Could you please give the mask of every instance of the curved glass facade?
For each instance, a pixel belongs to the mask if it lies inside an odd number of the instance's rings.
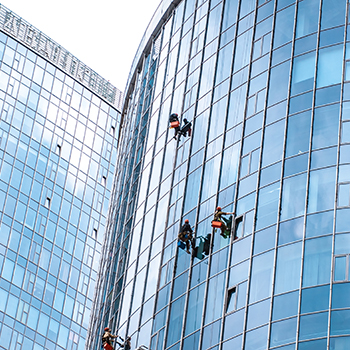
[[[196,0],[168,1],[164,0],[154,18],[159,18],[148,30],[133,64],[123,108],[123,125],[118,162],[96,299],[87,347],[98,350],[103,328],[109,325],[114,333],[131,336],[133,348],[143,344],[153,350],[222,349],[266,350],[347,349],[350,345],[349,263],[350,247],[350,151],[348,130],[350,125],[350,45],[348,29],[348,2],[344,0],[279,0],[275,1],[229,0]],[[225,238],[211,228],[213,214],[218,204],[227,212],[235,211],[235,224],[230,236]],[[189,219],[196,235],[197,254],[193,257],[177,246],[177,236],[184,219]],[[168,122],[172,112],[193,122],[192,136],[175,141]],[[208,234],[212,234],[209,255],[200,249]]]
[[[100,255],[101,247],[115,167],[117,139],[121,113],[101,94],[91,92],[88,84],[84,85],[52,63],[52,57],[46,57],[39,44],[48,38],[7,9],[1,6],[0,13],[0,243],[0,349],[47,350],[84,349]],[[22,28],[27,28],[24,36],[18,36]],[[65,50],[60,46],[61,59]]]

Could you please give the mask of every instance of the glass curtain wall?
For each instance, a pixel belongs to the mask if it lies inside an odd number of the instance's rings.
[[[0,32],[0,349],[75,349],[84,349],[98,266],[115,166],[117,139],[119,130],[120,114],[114,107],[31,50],[3,32]]]
[[[153,350],[222,349],[262,350],[267,349],[345,349],[350,343],[348,322],[350,307],[348,301],[350,240],[348,223],[350,187],[349,169],[350,155],[348,130],[350,103],[349,67],[348,2],[344,0],[257,0],[184,0],[161,2],[170,8],[140,55],[124,104],[128,128],[122,136],[121,159],[130,164],[136,132],[146,125],[147,132],[140,149],[140,173],[135,160],[130,176],[124,174],[129,168],[123,165],[117,174],[113,205],[116,214],[110,217],[111,256],[106,254],[101,270],[101,282],[109,287],[99,290],[100,299],[96,307],[91,339],[92,349],[98,349],[102,327],[111,326],[114,333],[131,336],[133,348],[143,344]],[[197,247],[211,233],[210,252],[191,256],[177,247],[177,235],[185,219],[189,220],[195,232]],[[228,238],[211,229],[213,214],[218,204],[227,212],[235,211],[236,225]],[[177,142],[167,120],[172,112],[192,122],[192,135]],[[130,185],[137,179],[135,202]],[[149,104],[145,87],[151,87]]]

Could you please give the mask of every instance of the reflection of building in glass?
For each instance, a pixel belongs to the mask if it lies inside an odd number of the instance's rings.
[[[273,348],[282,350],[302,349],[350,349],[349,257],[350,253],[350,74],[347,16],[349,3],[344,0],[265,1],[235,0],[190,0],[176,1],[164,0],[149,27],[133,65],[123,108],[123,128],[116,177],[107,229],[108,234],[98,283],[99,287],[88,341],[89,349],[99,349],[102,328],[109,325],[114,333],[132,336],[133,349],[142,344],[153,350],[224,349],[263,350]],[[210,227],[216,206],[227,212],[236,211],[236,222],[230,236],[225,238]],[[198,250],[194,258],[178,247],[176,237],[186,217],[194,228]],[[182,120],[186,118],[193,123],[192,136],[173,141],[174,130],[169,130],[170,113],[178,113]],[[204,251],[205,239],[210,232],[212,237],[209,255]]]
[[[105,94],[60,66],[65,57],[70,57],[66,51],[51,41],[60,51],[60,63],[47,56],[38,44],[45,42],[47,46],[50,39],[1,5],[0,15],[0,208],[0,349],[83,349],[88,325],[109,198],[112,185],[116,152],[116,140],[119,130],[120,115],[117,98],[113,101]],[[96,80],[119,96],[120,92],[116,90],[100,77],[96,75]],[[81,62],[75,60],[77,67],[83,67]],[[18,34],[25,30],[25,36]]]

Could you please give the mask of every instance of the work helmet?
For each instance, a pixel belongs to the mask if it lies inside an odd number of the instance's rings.
[[[187,123],[188,122],[186,118],[183,119],[184,123]]]
[[[219,206],[217,207],[217,211],[221,211],[222,208]]]
[[[171,117],[178,117],[178,114],[174,113],[169,116]]]
[[[189,220],[187,219],[185,219],[185,223],[189,223]]]
[[[104,331],[109,331],[110,330],[107,326],[106,328],[105,326]]]

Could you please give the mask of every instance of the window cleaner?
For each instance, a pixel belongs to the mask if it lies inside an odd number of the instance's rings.
[[[185,249],[186,246],[186,251],[189,255],[190,253],[190,249],[189,251],[190,245],[190,243],[193,243],[193,231],[189,223],[189,221],[190,220],[186,219],[184,225],[183,224],[178,235],[178,239],[179,239],[178,245],[181,249]]]
[[[178,118],[178,114],[174,113],[172,113],[169,118],[170,125],[171,126],[169,127],[174,129],[174,138],[176,141],[178,135],[180,131],[180,123]]]
[[[191,126],[192,128],[192,123],[190,122],[185,118],[183,119],[184,125],[181,129],[180,134],[184,136],[184,137],[188,136],[189,138],[191,135],[192,130]]]
[[[231,216],[227,219],[228,218],[223,218],[223,216],[230,215],[234,215],[234,212],[223,212],[221,207],[219,205],[214,213],[214,217],[211,223],[212,227],[216,229],[220,228],[222,230],[221,231],[220,235],[225,238],[228,238],[230,235],[232,225],[232,221],[233,217]]]
[[[174,128],[174,139],[177,140],[177,139],[180,141],[181,136],[188,137],[186,136],[190,137],[192,132],[192,123],[190,122],[185,118],[183,120],[184,125],[180,129],[180,122],[178,116],[178,114],[174,113],[172,113],[169,118],[170,128]]]
[[[113,350],[112,344],[113,338],[117,338],[119,336],[117,335],[112,335],[111,332],[110,328],[106,327],[105,329],[104,327],[104,333],[102,337],[102,345],[105,350]]]

